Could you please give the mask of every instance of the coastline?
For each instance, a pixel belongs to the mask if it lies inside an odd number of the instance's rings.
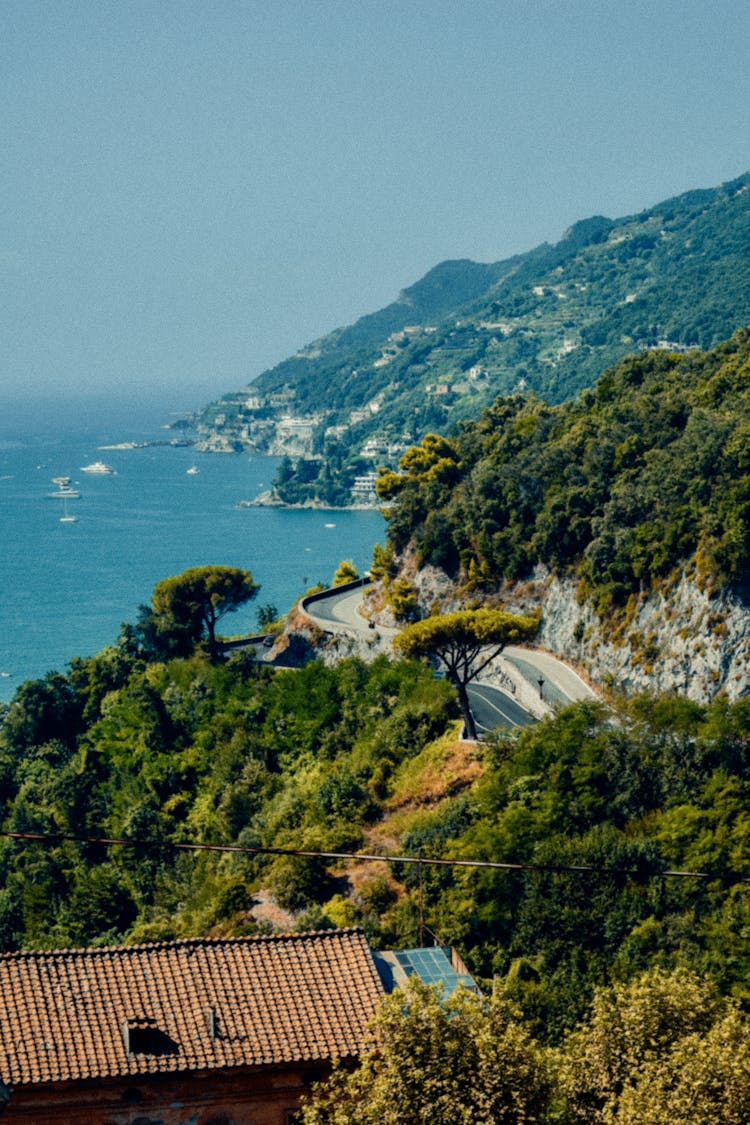
[[[379,502],[368,503],[364,502],[338,506],[329,504],[316,500],[309,500],[299,503],[288,503],[274,496],[269,492],[265,492],[252,500],[241,500],[236,504],[236,508],[272,508],[284,510],[308,510],[338,512],[357,511],[379,511],[383,508]]]
[[[188,448],[196,444],[195,442],[184,438],[176,439],[159,439],[139,441],[125,441],[117,443],[97,445],[98,451],[107,451],[130,450],[157,447]]]

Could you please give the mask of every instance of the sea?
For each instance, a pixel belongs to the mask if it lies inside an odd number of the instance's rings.
[[[247,568],[261,588],[255,600],[222,620],[219,631],[229,637],[257,631],[257,608],[271,604],[284,613],[312,584],[329,584],[339,563],[348,558],[361,572],[369,567],[374,544],[385,537],[381,513],[370,510],[301,510],[243,506],[267,491],[279,458],[244,454],[208,454],[168,443],[179,434],[166,428],[178,415],[168,402],[48,394],[42,399],[0,402],[0,702],[9,702],[21,682],[66,669],[73,656],[89,656],[117,640],[122,623],[136,621],[140,605],[149,603],[154,584],[191,566],[218,564]],[[80,498],[61,500],[54,477],[69,477]],[[82,466],[101,461],[112,467],[114,474],[83,473]],[[129,443],[150,443],[137,448],[104,448]]]

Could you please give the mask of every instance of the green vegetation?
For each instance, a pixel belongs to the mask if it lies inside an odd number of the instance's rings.
[[[242,654],[220,664],[201,654],[155,662],[126,628],[120,642],[92,658],[73,661],[70,671],[23,684],[7,709],[0,733],[0,788],[4,831],[104,836],[133,841],[133,847],[104,848],[62,840],[52,848],[26,841],[5,839],[0,850],[0,947],[61,946],[197,934],[216,926],[250,927],[251,888],[266,885],[284,907],[321,909],[334,894],[327,864],[281,858],[174,853],[168,845],[181,841],[321,849],[357,849],[369,822],[378,817],[391,775],[455,720],[457,709],[450,688],[417,663],[395,667],[382,658],[369,667],[353,659],[329,670],[317,661],[298,671],[275,674]]]
[[[682,969],[667,973],[656,969],[627,984],[597,990],[589,1015],[557,1051],[541,1047],[524,1028],[518,1013],[499,989],[487,1000],[462,991],[443,999],[412,976],[403,992],[389,996],[373,1024],[374,1041],[354,1070],[337,1069],[329,1080],[316,1086],[301,1115],[306,1125],[400,1125],[404,1122],[446,1125],[661,1125],[668,1123],[684,1125],[746,1125],[750,1100],[750,1022],[737,1006],[721,998],[711,984]]]
[[[484,1000],[462,989],[441,1002],[436,992],[412,976],[403,992],[393,993],[385,1000],[374,1022],[376,1045],[364,1054],[360,1064],[352,1073],[340,1067],[328,1082],[318,1087],[301,1116],[306,1125],[419,1125],[517,1125],[518,1121],[533,1125],[544,1121],[551,1090],[551,1068],[545,1055],[524,1031],[513,1008],[499,999]]]
[[[449,680],[456,689],[463,717],[466,737],[476,740],[477,732],[466,688],[502,651],[509,644],[518,644],[530,640],[538,630],[539,618],[516,616],[498,609],[486,608],[434,615],[405,627],[393,642],[394,651],[408,658],[432,658],[442,665]]]
[[[537,619],[512,617],[497,606],[504,581],[522,579],[539,563],[571,576],[617,636],[638,598],[687,571],[710,592],[730,585],[745,594],[750,570],[750,328],[705,353],[682,345],[708,346],[750,316],[750,176],[715,191],[688,194],[634,218],[577,223],[560,243],[493,266],[445,262],[388,309],[337,332],[259,379],[254,391],[283,400],[277,409],[318,415],[310,456],[282,461],[275,488],[287,502],[347,503],[352,477],[373,467],[360,445],[370,434],[391,443],[376,485],[388,517],[388,543],[375,549],[372,568],[397,619],[408,623],[393,647],[407,660],[317,662],[279,673],[241,653],[225,661],[215,632],[223,617],[258,594],[249,571],[200,566],[156,584],[152,600],[112,647],[20,688],[0,718],[0,948],[51,947],[253,931],[271,925],[254,911],[254,895],[269,896],[300,929],[361,923],[375,947],[414,946],[422,923],[460,951],[492,1000],[460,994],[445,1003],[417,984],[385,1006],[360,1070],[336,1073],[303,1112],[308,1125],[366,1125],[374,1121],[555,1122],[559,1125],[746,1123],[750,1066],[745,1008],[750,1004],[750,699],[701,706],[675,696],[575,705],[534,726],[471,746],[457,738],[466,685],[488,652],[534,635]],[[418,565],[435,564],[457,581],[472,609],[418,622],[418,589],[400,563],[413,545]],[[245,391],[209,408],[203,420],[241,448],[240,432],[273,420],[274,405],[247,405]],[[293,850],[379,854],[377,863],[294,856]],[[180,843],[236,845],[246,852],[177,851]],[[258,609],[259,628],[281,632],[274,605]],[[449,680],[432,677],[428,657],[443,660]],[[357,576],[351,561],[343,561],[335,585]],[[605,360],[615,364],[592,385]]]
[[[355,476],[366,472],[372,467],[355,453],[343,450],[337,440],[327,439],[323,442],[321,455],[314,458],[301,456],[294,462],[289,456],[282,458],[273,481],[273,491],[276,497],[285,504],[291,506],[313,503],[329,507],[345,507],[351,503],[351,491]]]
[[[436,563],[459,581],[475,607],[457,619],[433,617],[406,628],[396,648],[413,660],[346,660],[277,673],[241,654],[223,662],[215,644],[215,623],[257,590],[248,572],[202,567],[159,583],[135,627],[125,626],[117,645],[19,689],[0,726],[0,790],[4,839],[0,851],[0,947],[52,946],[257,931],[253,895],[270,894],[300,928],[360,923],[376,947],[413,946],[419,941],[420,921],[459,950],[485,988],[492,980],[525,1020],[522,1038],[505,1038],[504,1011],[483,1011],[471,1055],[482,1075],[506,1046],[532,1067],[555,1046],[551,1118],[567,1125],[690,1120],[685,1105],[703,1106],[693,1120],[736,1120],[737,1099],[745,1096],[740,1015],[713,993],[750,1005],[750,857],[750,699],[701,706],[676,697],[578,704],[523,732],[502,732],[477,748],[459,741],[456,692],[420,659],[442,653],[460,696],[464,661],[476,646],[531,636],[537,623],[478,606],[485,597],[495,606],[504,580],[522,578],[538,561],[575,576],[600,613],[622,623],[636,597],[688,568],[706,588],[746,584],[750,552],[750,329],[706,353],[651,352],[619,361],[577,404],[549,406],[530,394],[500,400],[450,438],[429,433],[378,479],[379,494],[388,504],[388,544],[375,550],[373,567],[398,618],[412,620],[419,609],[416,588],[399,569],[399,553],[413,543],[420,563]],[[378,864],[263,854],[264,848],[380,853]],[[397,855],[511,865],[506,867],[405,865]],[[248,853],[175,852],[179,842],[245,846]],[[670,1030],[630,1044],[652,1008]],[[309,1120],[343,1123],[350,1103],[341,1087],[341,1099]],[[610,1043],[619,1033],[637,1069],[626,1078]],[[94,835],[130,841],[118,848],[79,841]],[[707,1018],[674,1014],[673,994]],[[378,1085],[387,1068],[368,1072],[380,1098],[397,1097]],[[443,1027],[430,999],[422,997],[429,1026]],[[56,835],[53,847],[21,837],[34,832]],[[704,1068],[688,1063],[699,1047],[710,1061]],[[528,1120],[548,1111],[535,1102],[524,1109]],[[693,985],[679,976],[689,968],[702,978]],[[495,1028],[487,1045],[481,1020]]]
[[[334,575],[332,584],[334,587],[347,584],[358,579],[359,575],[357,569],[352,560],[342,560],[337,569]]]
[[[625,607],[629,598],[668,577],[673,568],[693,561],[699,580],[710,587],[743,582],[750,566],[750,334],[745,328],[711,352],[683,355],[653,352],[622,360],[575,404],[551,407],[528,395],[498,400],[473,424],[466,424],[452,441],[430,435],[401,459],[401,473],[383,472],[377,485],[380,496],[391,503],[388,513],[390,547],[397,552],[414,540],[422,563],[434,563],[479,589],[496,589],[505,578],[520,579],[538,562],[578,575],[600,614]]]
[[[158,656],[188,655],[196,645],[205,639],[210,657],[215,660],[218,652],[216,626],[221,619],[255,597],[259,589],[249,572],[233,567],[212,565],[190,568],[179,575],[162,580],[155,586],[150,607],[142,607],[139,622],[140,633],[152,654]]]
[[[0,728],[0,785],[3,832],[116,837],[132,845],[110,847],[60,838],[52,845],[7,837],[0,848],[0,944],[4,949],[157,939],[210,932],[241,933],[258,929],[251,910],[254,892],[263,888],[284,908],[296,912],[299,928],[361,923],[376,946],[413,946],[419,942],[419,902],[429,928],[459,949],[480,981],[497,977],[540,1041],[560,1041],[573,1022],[584,1017],[596,987],[652,969],[689,967],[715,981],[721,992],[749,1001],[748,815],[750,700],[701,706],[678,699],[637,699],[613,712],[599,704],[580,704],[519,734],[509,733],[478,747],[457,741],[457,704],[451,687],[419,662],[347,659],[330,669],[316,662],[278,674],[240,654],[222,663],[201,652],[163,662],[139,645],[137,631],[126,627],[117,645],[19,689]],[[423,866],[353,863],[279,855],[175,852],[169,845],[183,841],[261,847],[402,854],[529,864],[530,870]],[[708,871],[710,879],[669,879],[662,870]]]

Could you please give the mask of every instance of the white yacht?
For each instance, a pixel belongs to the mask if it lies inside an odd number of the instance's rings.
[[[109,465],[101,461],[97,461],[85,466],[82,466],[80,471],[92,474],[107,475],[116,475],[116,470]]]

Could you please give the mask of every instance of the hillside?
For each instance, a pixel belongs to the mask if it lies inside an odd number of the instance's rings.
[[[252,385],[209,405],[194,420],[208,449],[251,449],[322,459],[327,466],[287,467],[278,492],[283,501],[351,502],[354,477],[364,478],[380,464],[393,464],[406,445],[430,430],[451,431],[460,420],[476,418],[484,404],[520,389],[556,404],[575,397],[621,356],[644,349],[710,348],[750,319],[750,174],[715,189],[692,191],[635,215],[613,220],[598,216],[576,223],[556,245],[543,244],[526,253],[488,266],[464,260],[441,263],[386,308],[319,340],[260,376]],[[367,479],[360,479],[359,497],[367,497]]]
[[[723,691],[733,698],[750,690],[750,613],[747,605],[750,557],[750,329],[741,329],[728,341],[707,352],[650,352],[621,360],[576,402],[552,406],[526,395],[500,399],[451,439],[429,435],[402,457],[400,472],[384,471],[378,481],[378,494],[388,502],[388,550],[376,550],[375,569],[390,589],[392,606],[420,604],[422,614],[441,604],[509,596],[509,590],[534,580],[533,598],[545,605],[542,644],[583,661],[598,682],[677,690],[703,700]],[[438,600],[439,579],[424,580],[425,567],[442,575],[443,590]]]
[[[451,438],[429,434],[380,479],[380,492],[390,501],[388,542],[373,553],[378,590],[403,617],[444,607],[448,599],[543,609],[541,640],[590,665],[615,646],[650,694],[634,695],[622,674],[611,675],[612,704],[586,700],[523,730],[501,731],[482,745],[461,741],[453,690],[424,663],[349,658],[275,672],[244,654],[212,663],[199,647],[174,659],[154,642],[144,616],[104,652],[20,688],[0,724],[0,785],[4,802],[0,854],[0,948],[155,940],[195,934],[362,924],[375,946],[410,947],[420,942],[420,915],[441,941],[455,946],[487,987],[498,976],[539,1036],[554,1043],[584,1014],[596,986],[656,967],[689,967],[714,980],[724,993],[748,1001],[747,930],[750,624],[746,601],[750,538],[750,328],[707,352],[648,352],[621,360],[575,402],[550,405],[529,394],[501,398]],[[706,698],[688,698],[658,677],[676,659],[692,693],[701,660],[712,683]],[[665,639],[646,614],[659,598],[677,655],[661,651]],[[399,855],[502,866],[406,865]],[[737,664],[712,666],[706,655],[720,645]],[[246,851],[176,851],[181,844],[239,848]],[[732,596],[740,626],[724,611]]]
[[[283,929],[363,924],[374,946],[409,948],[420,942],[420,907],[430,930],[457,947],[486,986],[499,975],[540,1036],[554,1041],[584,1012],[596,984],[634,976],[651,966],[685,966],[714,978],[724,992],[748,998],[747,893],[748,701],[702,707],[677,698],[637,699],[613,713],[599,703],[582,703],[534,727],[476,745],[459,742],[453,693],[422,664],[348,659],[329,669],[316,661],[301,669],[276,673],[239,656],[216,666],[200,654],[159,663],[135,646],[132,631],[102,653],[19,689],[0,729],[1,831],[21,836],[0,840],[0,949],[135,943],[191,935],[266,932],[273,921]],[[402,855],[534,865],[534,869],[409,866],[387,857]],[[382,860],[316,858],[263,852],[262,848],[379,854]],[[678,869],[714,872],[711,880],[665,879],[659,872]],[[219,850],[175,850],[184,844],[215,845]],[[84,837],[106,837],[121,844],[85,842]]]

